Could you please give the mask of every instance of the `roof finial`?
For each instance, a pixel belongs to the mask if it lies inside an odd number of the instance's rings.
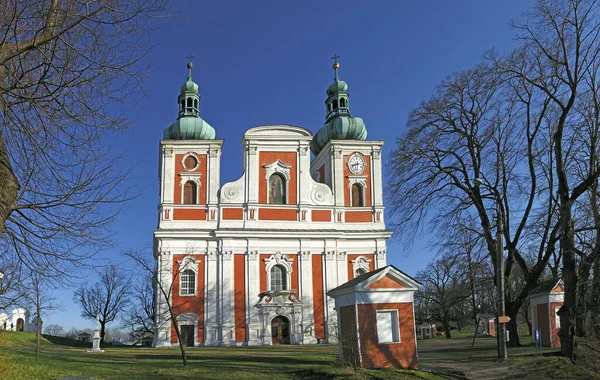
[[[338,69],[340,65],[338,61],[339,56],[335,53],[333,57],[330,58],[334,60],[333,68],[335,73],[335,75],[334,79],[337,80],[339,79],[338,74]]]
[[[188,57],[189,61],[187,65],[188,71],[188,80],[191,80],[192,78],[192,71],[193,65],[192,60],[194,57],[190,52],[190,55],[186,57],[187,59]]]

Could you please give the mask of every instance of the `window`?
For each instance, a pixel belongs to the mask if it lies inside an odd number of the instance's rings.
[[[194,271],[190,269],[185,269],[187,270],[182,271],[180,281],[180,295],[195,295],[195,279],[196,275]]]
[[[187,107],[190,108],[192,107],[193,102],[192,98],[187,98]]]
[[[355,277],[358,277],[359,276],[367,273],[367,270],[363,268],[359,268],[357,269],[356,269],[355,273]]]
[[[273,204],[286,204],[286,184],[285,180],[280,174],[274,174],[269,177],[269,182],[268,203]]]
[[[198,163],[198,162],[194,156],[190,155],[186,157],[184,161],[184,165],[185,169],[190,170],[191,170],[195,169]]]
[[[181,102],[181,110],[184,110],[185,108],[185,100],[182,99]]]
[[[271,284],[271,290],[275,291],[280,290],[287,290],[287,274],[285,268],[280,265],[274,265],[271,270],[271,276],[270,280]]]
[[[185,183],[184,187],[184,191],[183,204],[196,204],[197,202],[197,188],[195,183],[191,181],[189,181]]]
[[[560,320],[559,311],[561,307],[560,306],[556,306],[558,307],[555,307],[555,327],[556,329],[560,329]]]
[[[342,107],[346,107],[346,100],[345,98],[341,98],[340,101],[340,106]]]
[[[357,183],[356,183],[352,185],[351,190],[351,198],[352,196],[351,203],[352,207],[362,207],[364,206],[363,197],[363,189],[361,185]]]
[[[398,319],[398,310],[376,310],[377,328],[378,343],[396,343],[400,342],[399,326]]]

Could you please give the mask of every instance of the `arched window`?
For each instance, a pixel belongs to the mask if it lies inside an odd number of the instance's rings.
[[[269,178],[268,201],[269,204],[286,204],[286,184],[285,180],[283,176],[279,174],[272,174]]]
[[[271,268],[271,276],[270,280],[271,284],[271,290],[274,291],[283,290],[287,290],[287,275],[286,271],[284,267],[280,265],[276,265]]]
[[[196,274],[192,269],[187,269],[181,272],[180,281],[180,295],[194,295],[196,287],[195,285],[196,279]]]
[[[338,108],[338,100],[336,99],[334,100],[333,101],[333,108],[336,109]]]
[[[198,106],[198,100],[196,99],[194,99],[194,108],[196,108],[197,110]]]
[[[340,106],[342,107],[346,107],[346,100],[345,98],[341,98],[340,101]]]
[[[183,98],[181,101],[181,110],[184,110],[185,108],[185,101]]]
[[[184,188],[183,200],[183,204],[197,204],[197,187],[195,183],[191,181],[189,181],[185,183]]]
[[[359,276],[367,273],[367,270],[363,268],[359,268],[357,269],[356,269],[355,273],[355,277],[358,277]]]
[[[192,98],[187,98],[187,107],[190,108],[192,107],[193,103],[193,102]]]
[[[363,188],[360,184],[356,183],[354,183],[351,188],[351,198],[352,196],[351,203],[352,207],[362,207],[364,206],[363,195]]]

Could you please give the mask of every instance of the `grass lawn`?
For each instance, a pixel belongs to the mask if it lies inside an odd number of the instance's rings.
[[[62,339],[43,340],[40,361],[35,363],[35,334],[19,332],[3,332],[0,338],[0,379],[54,379],[64,376],[93,376],[97,379],[251,379],[409,379],[438,379],[443,378],[427,372],[395,370],[360,370],[355,374],[351,369],[341,368],[335,365],[337,346],[331,345],[235,347],[224,348],[206,347],[188,349],[188,366],[182,367],[178,349],[148,349],[119,346],[107,346],[104,353],[86,353],[91,344],[83,346],[73,341]]]

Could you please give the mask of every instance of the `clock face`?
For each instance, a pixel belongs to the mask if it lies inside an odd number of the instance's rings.
[[[350,171],[355,174],[359,174],[363,172],[365,166],[365,162],[363,158],[359,155],[354,154],[350,159],[349,158],[348,164]]]

